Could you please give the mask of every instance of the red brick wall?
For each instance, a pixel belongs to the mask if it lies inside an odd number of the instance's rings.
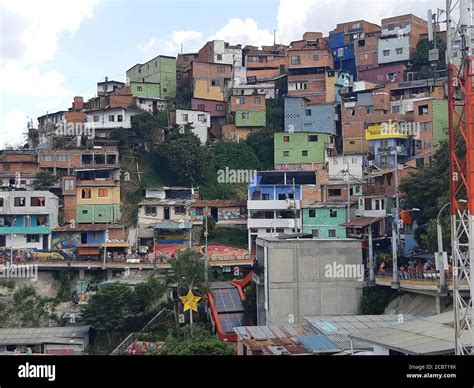
[[[251,95],[247,96],[231,96],[231,112],[240,111],[265,111],[266,107],[265,102],[265,95]],[[241,98],[245,98],[245,104],[237,104],[237,100]],[[257,104],[256,100],[260,100]]]

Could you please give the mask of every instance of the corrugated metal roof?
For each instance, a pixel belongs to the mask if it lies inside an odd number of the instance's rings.
[[[392,326],[399,322],[399,315],[358,315],[354,316],[306,316],[305,319],[313,328],[317,333],[326,335],[342,349],[347,350],[351,349],[351,340],[350,335],[362,333],[368,330]],[[360,340],[352,339],[352,349],[356,350],[367,349],[374,347],[364,341]],[[415,319],[414,315],[404,314],[403,317],[404,321],[410,321]]]
[[[31,328],[10,328],[0,329],[0,345],[17,344],[27,344],[50,343],[81,343],[84,338],[88,336],[90,326],[72,326],[70,327],[53,327]]]
[[[310,335],[306,336],[298,336],[299,341],[301,342],[303,346],[311,351],[315,352],[320,351],[340,351],[339,346],[327,336],[323,335]]]
[[[453,312],[448,312],[442,314],[406,322],[385,327],[362,331],[356,334],[350,335],[350,337],[387,348],[409,354],[423,354],[427,355],[444,354],[454,353],[454,329],[452,324],[453,320]],[[469,344],[471,339],[469,334],[465,333],[461,338],[462,343]]]

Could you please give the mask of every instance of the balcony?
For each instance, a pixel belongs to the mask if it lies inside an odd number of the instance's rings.
[[[295,219],[251,219],[250,217],[247,221],[248,228],[295,228]],[[302,221],[298,220],[298,228],[301,228],[301,222]]]
[[[247,201],[247,206],[248,210],[284,210],[293,209],[294,204],[296,201],[296,209],[300,209],[300,200],[293,201],[291,198],[287,200],[251,200]]]
[[[379,155],[392,155],[394,150],[393,147],[378,147],[377,150]],[[407,147],[405,147],[401,146],[397,152],[398,156],[409,156],[409,151]]]
[[[32,226],[28,227],[22,226],[7,227],[3,226],[4,227],[0,227],[0,235],[21,234],[47,234],[51,233],[51,227],[49,226]]]
[[[411,135],[402,133],[398,132],[398,126],[395,126],[395,122],[390,125],[389,124],[381,125],[381,124],[369,126],[365,132],[365,136],[366,140],[373,140],[394,139],[409,139]]]

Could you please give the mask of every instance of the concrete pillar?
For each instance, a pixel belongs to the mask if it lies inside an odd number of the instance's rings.
[[[447,305],[448,299],[449,298],[442,296],[438,295],[436,296],[435,297],[435,301],[436,313],[439,314],[443,313],[444,312]]]
[[[79,278],[80,280],[84,280],[85,276],[85,269],[80,269],[79,272]]]

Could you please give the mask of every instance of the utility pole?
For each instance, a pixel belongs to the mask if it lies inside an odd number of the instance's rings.
[[[10,261],[10,265],[13,266],[14,262],[14,256],[13,252],[14,246],[14,234],[13,230],[16,220],[16,218],[14,218],[12,224],[11,240],[11,244]]]
[[[205,240],[205,280],[207,284],[208,278],[208,268],[209,264],[208,247],[208,208],[206,205],[205,210],[205,234],[204,232]]]
[[[396,146],[394,151],[395,175],[395,197],[396,203],[395,222],[392,222],[392,282],[391,286],[394,290],[399,288],[398,267],[398,237],[399,219],[400,215],[399,206],[398,168],[398,150]]]
[[[103,267],[105,270],[106,266],[106,260],[107,250],[108,232],[108,221],[106,225],[105,236],[104,248],[103,257]]]

